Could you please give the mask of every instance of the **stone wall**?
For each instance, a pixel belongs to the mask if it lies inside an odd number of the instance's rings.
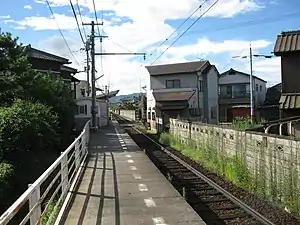
[[[199,146],[207,146],[203,151],[206,149],[214,149],[216,155],[221,158],[234,157],[238,157],[249,172],[255,185],[263,196],[290,209],[299,211],[300,209],[300,145],[300,141],[296,141],[295,139],[276,135],[257,133],[259,132],[238,131],[231,128],[224,128],[214,125],[204,124],[197,122],[190,122],[170,119],[170,132],[177,138],[184,142],[190,142],[194,143],[195,151],[199,150]]]

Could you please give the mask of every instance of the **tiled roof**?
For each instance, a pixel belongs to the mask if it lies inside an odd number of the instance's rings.
[[[153,95],[156,101],[160,102],[163,101],[181,101],[188,100],[194,95],[195,91],[181,91],[177,92],[153,92]]]
[[[63,65],[62,64],[61,69],[62,71],[66,71],[72,73],[77,73],[78,71],[79,70]]]
[[[202,69],[205,70],[206,68],[211,66],[209,62],[210,61],[204,60],[206,61],[199,61],[182,63],[170,64],[159,65],[151,66],[146,66],[146,68],[151,76],[158,75],[178,74],[181,73],[188,73],[197,72]]]
[[[65,58],[42,51],[31,47],[31,45],[28,45],[26,48],[27,55],[29,58],[44,59],[42,60],[56,61],[61,63],[62,64],[70,64],[69,60]]]
[[[235,72],[243,75],[251,77],[249,76],[251,75],[240,71],[238,71],[232,68],[230,68],[230,69],[224,72],[219,75],[220,77],[223,76],[228,75],[228,72]],[[262,81],[263,82],[267,83],[268,82],[258,77],[253,75],[252,77]]]
[[[294,31],[282,32],[279,36],[278,34],[274,49],[274,53],[275,55],[279,55],[280,53],[291,52],[300,51],[300,30],[296,31]]]
[[[280,99],[279,102],[280,105],[279,106],[280,109],[299,109],[300,107],[300,93],[290,93],[286,94],[282,94]]]

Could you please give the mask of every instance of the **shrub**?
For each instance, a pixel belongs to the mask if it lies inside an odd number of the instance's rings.
[[[0,108],[0,156],[5,159],[9,160],[13,160],[16,154],[31,151],[40,151],[53,150],[54,145],[59,139],[57,132],[58,129],[57,116],[52,112],[50,108],[40,103],[33,103],[29,101],[21,100],[16,100],[11,107],[4,107]]]
[[[7,191],[12,185],[12,181],[14,177],[14,169],[12,165],[4,162],[1,162],[0,165],[0,200],[1,198],[3,202],[3,198],[7,197],[7,199],[9,195],[8,195]],[[1,203],[0,205],[1,207]]]

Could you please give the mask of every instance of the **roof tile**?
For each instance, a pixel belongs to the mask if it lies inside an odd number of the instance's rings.
[[[206,61],[199,61],[182,63],[170,64],[159,65],[151,66],[146,66],[146,68],[151,76],[156,75],[166,75],[171,74],[186,73],[190,73],[199,71],[201,69],[205,69],[209,66],[211,66],[209,62],[210,61],[204,60]]]
[[[278,34],[277,39],[274,48],[274,53],[275,55],[279,55],[280,53],[291,52],[300,51],[300,30],[296,31],[292,31],[282,32],[279,36]]]

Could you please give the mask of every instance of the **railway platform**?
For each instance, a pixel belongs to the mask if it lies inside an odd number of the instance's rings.
[[[61,220],[60,224],[84,224],[91,225],[95,224],[108,225],[205,225],[201,218],[186,202],[177,191],[160,172],[146,155],[135,143],[114,119],[109,127],[103,128],[96,133],[91,133],[89,147],[89,156],[80,176],[70,202]]]

